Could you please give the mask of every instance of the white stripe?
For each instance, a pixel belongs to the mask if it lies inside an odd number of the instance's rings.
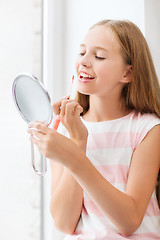
[[[111,120],[113,121],[96,122],[88,122],[84,120],[83,121],[83,117],[82,119],[81,117],[82,121],[89,131],[90,132],[92,133],[93,132],[94,134],[104,132],[104,128],[106,132],[111,130],[111,128],[113,132],[128,132],[128,129],[131,129],[132,121],[133,121],[132,118],[128,119],[127,118],[122,121],[119,118],[120,122],[119,120],[116,125],[115,122],[119,119]],[[113,127],[114,125],[114,129]]]
[[[160,233],[160,216],[145,216],[140,226],[135,233],[150,233],[148,232]]]
[[[106,228],[106,227],[118,233],[119,231],[119,230],[107,217],[103,218],[98,218],[93,214],[91,213],[88,215],[83,214],[81,220],[79,221],[78,228],[76,229],[80,229],[84,231],[91,230],[91,228],[94,232],[95,226],[98,230],[102,230]],[[149,233],[153,232],[156,233],[160,233],[160,216],[149,216],[144,218],[142,222],[142,223],[135,233],[138,234],[145,233]],[[83,228],[82,226],[83,224]]]
[[[87,156],[90,160],[94,166],[109,165],[117,165],[122,164],[120,165],[125,165],[129,166],[130,164],[132,153],[132,149],[130,148],[116,148],[115,150],[111,149],[107,148],[109,149],[101,149],[87,150],[86,156],[87,154]]]
[[[93,233],[95,228],[99,230],[100,231],[102,230],[103,231],[106,227],[111,229],[115,232],[119,232],[118,227],[117,229],[115,225],[113,225],[113,223],[107,218],[97,218],[94,214],[90,213],[89,215],[82,214],[82,216],[78,224],[77,229],[77,230],[79,229],[85,231],[90,231],[92,229]]]

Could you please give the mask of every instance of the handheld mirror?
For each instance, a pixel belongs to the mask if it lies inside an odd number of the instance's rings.
[[[22,117],[28,124],[33,121],[43,121],[48,125],[51,123],[53,114],[49,95],[45,89],[41,82],[40,82],[33,76],[29,74],[23,73],[22,74],[18,74],[15,78],[13,83],[12,90],[13,98],[18,111]],[[35,165],[34,146],[32,142],[31,143],[31,156],[32,164],[33,168],[38,175],[42,176],[46,173],[47,169],[46,159],[41,154],[43,161],[43,167],[42,171],[38,171]]]

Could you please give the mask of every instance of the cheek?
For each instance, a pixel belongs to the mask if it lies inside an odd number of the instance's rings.
[[[98,78],[102,79],[106,79],[106,77],[110,77],[111,76],[113,71],[111,67],[105,64],[103,65],[101,65],[97,66],[96,70],[96,74]]]
[[[120,65],[115,63],[113,64],[106,64],[98,68],[97,71],[100,78],[105,80],[106,78],[109,81],[117,81],[117,79],[119,79],[122,73],[122,70],[120,66],[118,66]]]

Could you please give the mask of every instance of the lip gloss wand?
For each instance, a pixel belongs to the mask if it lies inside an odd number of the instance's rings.
[[[57,130],[60,123],[60,115],[57,115],[57,116],[54,122],[53,127],[54,130]],[[68,99],[70,99],[70,97],[71,93],[74,80],[74,74],[72,77],[71,89],[70,87],[69,95]]]

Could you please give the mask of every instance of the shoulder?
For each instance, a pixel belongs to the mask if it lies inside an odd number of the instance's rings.
[[[139,145],[153,128],[156,126],[157,126],[155,130],[154,128],[154,132],[158,133],[160,128],[160,119],[157,115],[150,113],[142,113],[134,111],[133,115],[132,116],[132,127],[133,139],[133,143],[134,149],[138,147]]]
[[[152,113],[139,113],[141,112],[134,111],[133,114],[133,120],[136,126],[140,126],[143,127],[143,126],[147,128],[151,127],[157,124],[160,124],[160,119],[156,114]]]

